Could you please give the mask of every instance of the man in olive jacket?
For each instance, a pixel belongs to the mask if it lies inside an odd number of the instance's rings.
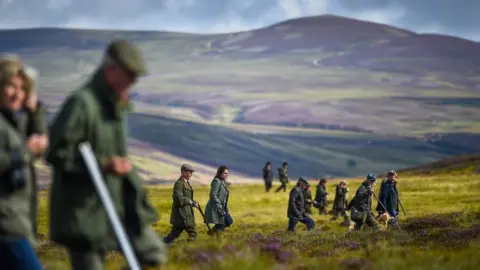
[[[289,200],[287,214],[288,219],[289,217],[288,231],[295,232],[295,229],[298,222],[304,223],[309,231],[313,230],[315,225],[314,221],[305,213],[304,189],[308,185],[308,181],[303,177],[299,177],[298,181],[296,186],[291,189],[289,196]]]
[[[87,168],[78,149],[79,143],[86,141],[90,143],[101,168],[105,182],[112,199],[118,215],[121,219],[141,264],[148,267],[158,267],[167,261],[167,247],[150,226],[158,220],[158,215],[148,199],[137,171],[128,158],[127,147],[127,117],[130,107],[128,99],[130,86],[141,76],[146,74],[146,68],[139,51],[135,46],[124,40],[114,40],[108,46],[101,66],[86,85],[75,91],[68,97],[57,115],[50,129],[50,147],[46,154],[46,159],[53,167],[53,180],[50,193],[50,238],[57,243],[65,246],[68,250],[73,270],[91,270],[104,269],[105,253],[120,248],[112,227],[94,186]]]
[[[327,210],[326,209],[328,205],[328,200],[327,196],[330,193],[326,192],[326,184],[327,180],[324,178],[322,178],[316,188],[316,192],[314,202],[314,206],[318,208],[319,210],[319,214],[327,214]]]
[[[184,230],[188,233],[188,237],[187,241],[196,241],[197,234],[195,226],[194,207],[199,207],[198,203],[193,200],[193,189],[189,182],[193,173],[195,170],[188,163],[181,166],[181,177],[175,182],[173,190],[173,201],[170,219],[172,226],[171,232],[164,239],[165,243],[170,244],[179,237]]]
[[[381,230],[381,226],[375,218],[371,209],[372,205],[373,186],[375,185],[376,177],[372,174],[368,174],[365,181],[362,183],[356,192],[354,199],[353,207],[351,209],[351,218],[355,223],[355,230],[362,230],[364,225],[366,225],[372,228],[376,231]]]

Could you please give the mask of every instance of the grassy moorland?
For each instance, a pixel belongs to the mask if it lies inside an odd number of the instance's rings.
[[[198,241],[192,244],[187,243],[185,234],[171,246],[170,253],[170,261],[166,269],[446,269],[478,269],[480,265],[478,254],[480,247],[478,236],[480,232],[480,177],[476,175],[456,175],[441,174],[433,176],[421,176],[401,177],[398,184],[407,216],[400,215],[402,231],[390,227],[386,232],[374,233],[368,230],[348,234],[345,228],[339,225],[340,221],[335,222],[329,221],[329,216],[312,215],[317,224],[315,232],[307,234],[302,224],[298,225],[297,234],[293,235],[286,232],[287,223],[286,212],[288,193],[266,194],[261,185],[233,184],[231,188],[230,208],[235,221],[234,225],[227,230],[222,241],[213,241],[206,233],[206,229],[197,213]],[[171,204],[171,187],[148,187],[149,195],[161,216],[159,223],[154,225],[156,231],[161,235],[166,235],[171,227],[168,223]],[[64,249],[45,240],[38,250],[42,261],[48,269],[68,269],[67,257]],[[43,239],[47,233],[47,211],[46,190],[41,194],[40,219],[40,231]],[[196,198],[204,208],[208,198],[208,185],[194,186]],[[117,269],[125,263],[121,255],[112,252],[108,257],[108,269]],[[361,180],[352,178],[349,182],[350,192],[354,193]],[[328,184],[328,191],[333,195],[335,179]],[[329,197],[330,204],[334,197]]]

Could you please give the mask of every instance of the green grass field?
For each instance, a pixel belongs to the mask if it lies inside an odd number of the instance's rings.
[[[386,232],[374,233],[368,230],[347,234],[347,229],[340,226],[341,220],[333,222],[329,220],[330,216],[320,216],[314,212],[313,217],[316,222],[316,230],[312,233],[306,233],[303,225],[299,224],[295,236],[286,232],[287,222],[286,212],[288,193],[265,193],[262,185],[232,185],[231,190],[230,209],[235,221],[234,225],[226,231],[222,241],[214,241],[208,236],[200,215],[196,215],[199,235],[197,242],[191,244],[186,242],[186,235],[182,235],[170,248],[170,261],[165,269],[447,269],[480,269],[480,259],[478,255],[480,248],[478,236],[480,230],[480,176],[458,175],[453,176],[443,175],[424,177],[412,177],[404,178],[400,176],[399,182],[400,196],[408,216],[401,215],[400,220],[403,231],[391,228]],[[171,227],[168,223],[171,204],[171,187],[148,187],[149,195],[160,214],[160,222],[153,227],[160,235],[165,236]],[[47,269],[68,269],[68,262],[64,249],[46,241],[39,249],[40,258]],[[40,233],[47,236],[47,210],[46,191],[41,194],[40,219]],[[209,186],[194,186],[196,198],[204,208],[208,198]],[[118,253],[110,253],[108,257],[108,269],[118,269],[126,263]],[[360,179],[351,179],[349,183],[351,197],[360,183]],[[334,180],[328,184],[328,191],[334,195]],[[330,195],[330,206],[334,197]]]

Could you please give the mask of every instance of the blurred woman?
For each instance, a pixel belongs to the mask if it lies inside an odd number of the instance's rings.
[[[218,235],[219,232],[223,232],[225,229],[233,224],[233,220],[229,212],[228,205],[229,191],[229,187],[227,183],[227,179],[229,174],[229,169],[225,166],[219,166],[216,175],[211,183],[210,197],[208,202],[206,206],[205,215],[205,222],[208,224],[215,224],[215,226],[207,233],[211,236],[215,234]]]
[[[30,163],[33,155],[39,155],[46,147],[46,139],[39,136],[33,135],[26,140],[19,127],[26,95],[23,86],[24,79],[22,73],[22,66],[18,61],[0,60],[0,195],[0,251],[0,261],[5,269],[42,269],[33,247],[35,243],[30,216],[30,201],[32,193]]]

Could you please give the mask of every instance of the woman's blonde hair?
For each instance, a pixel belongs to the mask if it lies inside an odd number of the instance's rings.
[[[340,180],[339,183],[339,185],[343,185],[341,184],[346,185],[348,184],[346,180]]]
[[[26,100],[28,99],[33,91],[35,91],[35,87],[36,81],[38,77],[38,71],[34,68],[30,66],[23,64],[19,55],[10,53],[0,55],[0,74],[0,79],[2,83],[1,87],[3,88],[5,82],[9,80],[14,76],[18,75],[22,78],[23,82],[23,87],[26,96]]]
[[[0,91],[3,91],[4,88],[7,83],[14,77],[18,75],[21,75],[23,66],[17,61],[16,61],[9,59],[1,59],[0,57]]]
[[[32,67],[27,65],[23,65],[23,67],[20,72],[20,76],[22,77],[23,81],[23,87],[26,95],[26,99],[28,99],[32,93],[36,90],[36,86],[35,86],[37,78],[38,78],[38,73],[36,69]]]

